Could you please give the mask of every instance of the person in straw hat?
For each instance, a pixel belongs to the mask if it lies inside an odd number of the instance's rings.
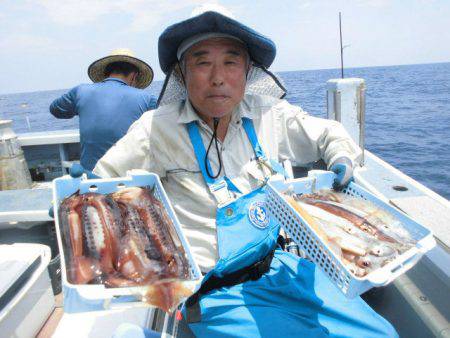
[[[161,67],[167,77],[158,101],[158,109],[144,114],[130,129],[99,161],[94,169],[94,174],[103,177],[125,176],[129,169],[142,169],[159,174],[163,178],[163,184],[179,218],[195,259],[205,274],[200,289],[186,301],[182,311],[183,323],[187,323],[196,337],[397,337],[395,330],[387,321],[377,314],[360,298],[349,299],[335,287],[322,270],[309,261],[280,249],[277,244],[280,225],[265,206],[267,182],[270,177],[285,175],[279,161],[288,159],[300,165],[323,159],[329,169],[337,172],[336,185],[342,187],[351,179],[353,162],[360,156],[360,151],[339,122],[313,117],[284,100],[285,90],[279,79],[268,70],[276,55],[276,48],[272,40],[231,18],[214,11],[208,11],[168,27],[159,38],[159,58]]]
[[[153,70],[147,63],[135,57],[129,49],[116,49],[109,55],[93,62],[88,69],[88,75],[94,84],[82,84],[73,88],[69,92],[54,100],[49,108],[52,115],[61,119],[68,119],[78,115],[79,121],[81,152],[80,160],[83,167],[88,170],[92,170],[97,162],[111,146],[125,134],[132,123],[136,120],[145,112],[156,107],[156,99],[143,89],[149,86],[153,78]]]

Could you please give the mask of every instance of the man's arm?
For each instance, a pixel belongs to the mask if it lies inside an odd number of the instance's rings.
[[[276,127],[279,138],[279,157],[294,160],[298,165],[303,165],[323,159],[330,169],[340,158],[348,158],[351,164],[358,159],[361,154],[359,147],[357,146],[340,123],[336,121],[313,117],[305,113],[298,107],[293,106],[285,101],[277,106],[276,123]]]
[[[76,102],[75,104],[76,96],[76,86],[67,93],[56,99],[52,102],[49,108],[51,114],[55,116],[56,118],[67,119],[71,118],[77,115],[76,108]]]
[[[157,108],[157,99],[152,95],[148,94],[146,98],[147,110],[153,110]]]
[[[126,135],[119,140],[114,146],[109,149],[106,153],[97,163],[92,172],[101,177],[121,177],[126,176],[126,171],[134,169],[143,169],[157,174],[163,176],[164,172],[155,159],[152,152],[149,132],[145,127],[151,125],[151,121],[146,113],[141,118],[132,124]]]

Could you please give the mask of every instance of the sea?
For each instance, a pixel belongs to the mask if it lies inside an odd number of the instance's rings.
[[[450,63],[436,63],[432,64],[405,65],[380,67],[350,68],[345,69],[345,77],[362,77],[366,83],[366,113],[365,140],[366,148],[387,162],[438,193],[450,200]],[[37,132],[78,128],[78,118],[67,120],[56,119],[48,111],[49,104],[56,98],[65,93],[67,89],[0,95],[0,119],[10,119],[14,121],[13,127],[16,133]],[[326,118],[326,80],[341,77],[340,69],[327,69],[325,70],[292,71],[276,73],[283,79],[288,91],[287,100],[291,103],[299,106],[312,115]],[[162,86],[162,81],[155,81],[147,90],[157,96]]]

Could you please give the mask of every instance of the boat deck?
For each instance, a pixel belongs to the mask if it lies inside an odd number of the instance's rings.
[[[53,311],[39,332],[36,336],[36,338],[49,338],[53,336],[64,314],[63,303],[63,297],[62,293],[55,296],[55,307]]]
[[[430,252],[411,270],[386,287],[371,290],[362,297],[377,311],[393,324],[402,336],[408,337],[443,336],[450,336],[450,326],[448,322],[450,315],[449,298],[450,278],[450,202],[383,161],[366,150],[365,166],[355,172],[356,182],[405,212],[433,231],[438,242],[438,246]],[[63,313],[61,294],[58,295],[55,309],[37,337],[66,337],[74,332],[79,336],[110,337],[115,328],[121,323],[128,322],[162,331],[167,329],[168,325],[173,325],[173,318],[164,316],[159,312],[144,308],[111,310],[80,314]],[[32,189],[9,191],[0,191],[0,230],[4,241],[6,232],[38,229],[37,224],[51,224],[48,210],[52,201],[51,183],[47,182],[37,183]],[[26,155],[28,150],[34,151],[41,147],[54,146],[60,157],[57,161],[64,167],[70,164],[67,146],[76,146],[79,138],[77,132],[67,131],[63,133],[36,133],[19,136]],[[37,233],[38,237],[47,232],[42,229]]]
[[[50,205],[51,207],[52,195],[51,182],[44,182],[42,183],[34,183],[32,189],[14,190],[0,191],[0,230],[2,227],[10,227],[11,223],[24,222],[32,222],[53,221],[48,212]]]
[[[435,236],[446,248],[450,250],[450,231],[448,230],[450,226],[450,202],[444,198],[385,162],[370,152],[366,151],[365,164],[364,168],[359,169],[355,174],[356,181],[384,200],[395,206],[432,231]]]

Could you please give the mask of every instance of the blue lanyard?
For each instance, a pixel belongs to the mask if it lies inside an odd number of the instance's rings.
[[[202,141],[198,126],[196,121],[193,121],[189,123],[188,122],[187,126],[190,139],[193,146],[195,155],[196,155],[197,161],[201,170],[203,177],[208,185],[214,184],[218,179],[214,179],[210,177],[207,173],[204,159],[206,156],[206,150]],[[209,159],[208,161],[207,159],[206,164],[208,167],[209,172],[212,172]]]
[[[253,121],[250,119],[245,117],[243,118],[242,119],[243,127],[246,132],[254,151],[257,158],[266,160],[267,159],[258,141],[256,133],[254,128]]]
[[[232,183],[230,179],[226,177],[214,179],[210,177],[207,173],[204,160],[206,156],[206,150],[200,135],[199,129],[196,121],[193,121],[187,124],[188,131],[193,148],[204,179],[208,186],[219,186],[226,184],[230,190],[241,193],[239,189]],[[257,158],[262,159],[266,159],[265,155],[258,141],[252,120],[248,118],[242,118],[243,126],[244,128]],[[207,159],[206,162],[209,172],[212,172],[209,159]]]

